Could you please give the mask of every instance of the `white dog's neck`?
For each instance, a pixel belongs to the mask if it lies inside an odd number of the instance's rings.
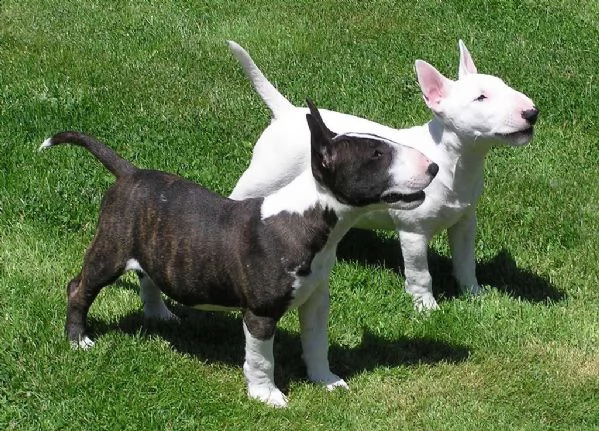
[[[444,181],[446,186],[459,196],[469,195],[473,193],[478,193],[479,188],[482,187],[485,157],[492,147],[492,142],[485,140],[478,140],[474,137],[462,135],[446,125],[436,116],[423,126],[428,130],[432,142],[440,153],[438,160],[441,172],[451,173]]]
[[[334,211],[337,218],[337,222],[329,237],[325,248],[334,247],[362,215],[369,211],[386,208],[384,204],[380,203],[380,208],[375,205],[370,205],[366,207],[357,207],[341,203],[334,197],[330,191],[314,180],[310,167],[287,185],[264,198],[261,210],[261,216],[263,220],[269,217],[285,212],[303,215],[305,212],[318,206],[324,211],[328,209]]]

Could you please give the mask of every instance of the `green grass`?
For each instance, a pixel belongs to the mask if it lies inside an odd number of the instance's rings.
[[[599,231],[597,70],[598,8],[595,2],[483,0],[365,1],[143,1],[3,0],[0,4],[0,429],[199,429],[203,430],[280,429],[425,430],[599,429]],[[465,40],[480,71],[495,74],[533,98],[542,111],[534,142],[526,148],[493,150],[487,161],[485,192],[479,206],[478,275],[490,291],[476,300],[458,296],[451,276],[445,237],[435,239],[429,255],[441,310],[425,316],[414,312],[398,272],[400,254],[391,234],[351,234],[340,248],[341,257],[331,281],[330,357],[333,369],[346,378],[352,390],[330,393],[306,381],[301,361],[297,318],[293,312],[282,320],[275,342],[278,384],[290,394],[290,407],[281,412],[247,399],[242,371],[243,339],[239,315],[195,312],[173,305],[183,323],[144,329],[135,279],[127,277],[102,292],[89,313],[97,347],[88,352],[72,351],[63,337],[66,283],[78,270],[94,230],[101,195],[114,179],[82,149],[67,147],[39,154],[35,151],[44,138],[62,129],[79,129],[100,137],[137,165],[175,172],[227,195],[249,162],[252,146],[270,117],[229,53],[224,40],[233,39],[245,46],[269,78],[296,104],[308,96],[323,106],[400,127],[422,123],[431,118],[419,94],[412,68],[415,58],[428,60],[448,76],[457,76],[457,39]]]

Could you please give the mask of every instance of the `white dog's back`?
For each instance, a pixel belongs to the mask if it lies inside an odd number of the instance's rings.
[[[321,109],[323,120],[339,133],[356,132],[373,134],[415,148],[439,165],[439,172],[427,189],[425,203],[412,211],[392,210],[387,213],[369,213],[361,219],[357,227],[372,229],[396,229],[400,235],[405,266],[406,290],[413,296],[417,308],[424,309],[438,307],[432,295],[432,284],[426,259],[428,243],[434,234],[448,228],[455,275],[464,291],[475,293],[479,291],[474,268],[474,237],[476,229],[475,207],[483,188],[483,167],[486,153],[494,144],[524,145],[531,141],[538,110],[528,97],[506,85],[501,79],[490,75],[479,74],[465,45],[460,41],[459,81],[453,81],[445,77],[431,65],[421,60],[416,60],[415,69],[425,102],[434,114],[433,119],[424,125],[403,129],[394,129],[359,117]],[[230,197],[236,199],[267,195],[291,182],[309,163],[309,134],[305,119],[307,109],[293,106],[266,78],[243,48],[233,42],[228,44],[258,93],[272,111],[273,119],[255,145],[250,165],[240,178]]]

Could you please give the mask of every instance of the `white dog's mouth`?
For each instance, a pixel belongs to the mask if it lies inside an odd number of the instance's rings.
[[[385,193],[381,196],[381,200],[388,204],[392,204],[394,207],[401,208],[414,208],[419,205],[424,201],[425,197],[425,192],[421,190],[413,193],[402,193],[395,191],[390,191]]]
[[[532,140],[533,134],[533,128],[532,126],[522,130],[513,133],[503,134],[497,134],[497,136],[504,139],[508,141],[514,145],[523,145],[528,143]]]

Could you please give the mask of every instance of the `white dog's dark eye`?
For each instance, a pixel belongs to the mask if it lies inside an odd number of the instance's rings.
[[[475,101],[482,101],[486,99],[487,97],[486,95],[482,94],[476,98]]]

